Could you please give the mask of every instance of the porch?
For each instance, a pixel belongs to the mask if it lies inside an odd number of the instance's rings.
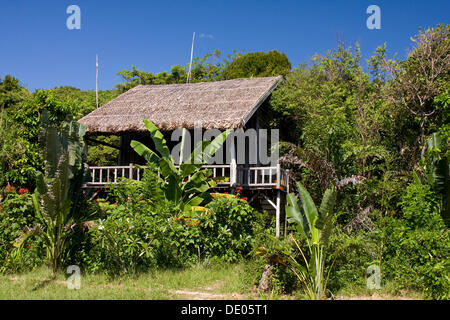
[[[279,164],[275,166],[259,167],[249,167],[239,166],[235,164],[226,164],[222,165],[204,165],[203,167],[212,171],[211,176],[215,181],[217,185],[214,189],[225,191],[233,191],[235,187],[240,186],[252,195],[249,199],[249,203],[260,200],[265,204],[264,210],[273,210],[275,214],[276,224],[276,236],[279,237],[281,232],[281,223],[285,197],[285,193],[289,193],[289,171],[285,169]],[[84,188],[101,190],[112,184],[117,184],[123,178],[140,181],[142,179],[145,166],[131,164],[127,166],[89,166],[90,180],[83,186]],[[286,234],[287,228],[287,223],[286,216],[284,213],[284,234]]]
[[[213,178],[217,184],[216,188],[221,188],[225,189],[238,186],[248,189],[274,189],[287,191],[289,182],[288,170],[285,170],[279,163],[275,166],[259,167],[251,167],[239,166],[235,164],[225,164],[221,165],[204,165],[203,168],[212,170],[211,178]],[[125,166],[89,166],[90,180],[82,187],[89,188],[105,188],[112,184],[117,184],[121,178],[125,178],[140,181],[143,175],[143,171],[146,166],[132,164]]]

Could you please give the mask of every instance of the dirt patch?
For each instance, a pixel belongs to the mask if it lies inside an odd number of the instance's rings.
[[[61,281],[51,278],[41,278],[43,279],[35,278],[26,278],[20,277],[14,276],[16,277],[8,278],[9,281],[14,281],[12,282],[19,281],[31,281],[38,282],[53,283],[61,285],[67,285],[67,282],[65,281]]]
[[[177,295],[180,299],[193,300],[226,300],[231,299],[229,300],[238,299],[244,299],[244,297],[236,293],[230,294],[219,294],[208,292],[193,291],[183,290],[169,290],[169,294],[170,293]]]
[[[192,290],[169,290],[169,293],[174,294],[181,299],[192,300],[240,300],[248,298],[238,293],[216,293],[225,283],[222,279],[214,282],[207,286]]]
[[[371,295],[373,296],[356,296],[342,297],[343,300],[414,300],[414,298],[403,296],[395,296],[387,294],[381,294],[375,293]]]

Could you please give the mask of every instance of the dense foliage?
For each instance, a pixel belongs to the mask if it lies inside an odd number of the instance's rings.
[[[272,286],[279,291],[299,290],[304,295],[309,287],[298,276],[303,267],[289,268],[283,259],[289,258],[309,264],[313,256],[321,260],[317,269],[304,270],[303,276],[320,275],[320,281],[313,282],[317,294],[309,297],[324,297],[349,287],[365,287],[368,266],[378,266],[381,271],[381,284],[397,292],[414,289],[427,298],[448,299],[450,290],[449,269],[450,165],[450,25],[440,25],[433,29],[420,30],[413,39],[413,46],[405,61],[388,57],[386,45],[380,46],[366,62],[361,61],[360,46],[349,47],[342,44],[322,55],[316,54],[311,60],[293,69],[286,55],[277,51],[232,54],[223,59],[219,51],[194,60],[190,82],[213,81],[237,78],[283,75],[285,79],[272,94],[266,107],[271,126],[281,128],[281,162],[290,170],[293,191],[302,195],[299,203],[289,197],[290,224],[291,236],[280,239],[271,238],[265,215],[255,211],[242,197],[211,197],[209,173],[196,166],[176,168],[157,130],[148,123],[149,131],[157,146],[156,153],[133,141],[133,147],[150,162],[141,182],[124,181],[101,195],[103,199],[87,201],[82,209],[100,215],[99,219],[71,224],[60,224],[69,236],[59,264],[77,264],[90,272],[131,273],[164,267],[183,267],[207,259],[231,262],[264,253],[264,258],[249,259],[249,269],[255,282],[259,281],[268,259],[273,267]],[[45,237],[22,238],[21,247],[14,249],[14,241],[40,223],[43,231],[49,230],[42,219],[42,211],[65,208],[50,205],[58,190],[46,190],[42,177],[50,188],[63,180],[48,172],[48,148],[40,137],[45,111],[56,133],[64,131],[68,116],[78,119],[96,108],[95,92],[66,87],[29,92],[11,75],[0,77],[0,271],[14,272],[36,267],[46,261],[45,249],[51,247]],[[189,65],[174,65],[170,71],[156,74],[133,68],[117,73],[125,80],[113,90],[99,92],[100,106],[137,85],[186,83]],[[340,180],[354,187],[340,185],[340,193],[336,196],[333,214],[327,215],[324,231],[313,223],[306,227],[307,215],[315,206]],[[92,142],[86,159],[89,164],[115,165],[118,150]],[[96,137],[109,145],[118,145],[118,137]],[[75,203],[72,193],[65,192],[61,202]],[[319,283],[329,275],[327,290]],[[308,254],[308,243],[319,246]],[[321,231],[326,235],[327,241],[320,242]],[[33,192],[37,211],[33,210]]]
[[[239,198],[218,198],[213,200],[205,207],[197,207],[187,211],[181,210],[170,201],[155,201],[154,195],[148,197],[148,190],[154,186],[153,174],[149,172],[141,183],[126,180],[111,189],[107,199],[97,199],[99,208],[102,212],[102,217],[89,231],[88,236],[77,253],[74,261],[90,271],[107,271],[114,274],[138,272],[157,267],[183,267],[200,262],[205,259],[217,259],[223,261],[233,262],[246,257],[254,247],[255,235],[263,229],[261,218],[246,201]]]

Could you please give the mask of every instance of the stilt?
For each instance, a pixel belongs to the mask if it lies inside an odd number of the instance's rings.
[[[276,209],[276,237],[279,238],[280,236],[280,224],[281,206],[281,192],[278,188],[277,192]]]
[[[289,184],[289,174],[290,172],[288,168],[286,171],[286,188],[285,205],[286,205],[287,200],[286,198],[290,191]],[[284,212],[284,216],[285,220],[284,225],[284,237],[287,237],[288,227],[288,219],[285,209]]]
[[[230,151],[231,155],[230,168],[230,185],[233,189],[238,184],[237,169],[237,165],[236,150],[234,140],[234,136],[232,136],[231,139],[232,139],[231,143],[231,147]],[[241,183],[241,181],[238,182]]]

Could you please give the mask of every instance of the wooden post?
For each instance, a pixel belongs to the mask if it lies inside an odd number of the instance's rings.
[[[237,167],[236,152],[234,140],[234,136],[230,137],[233,138],[231,145],[231,151],[230,149],[231,154],[230,171],[230,186],[232,187],[236,186],[237,182]]]
[[[277,178],[277,184],[276,186],[278,190],[280,189],[281,181],[280,182],[281,178],[281,166],[279,162],[277,165],[277,170],[276,174]]]
[[[286,195],[290,194],[289,193],[289,169],[287,169],[286,172]],[[285,213],[285,221],[284,234],[285,238],[287,236],[288,226],[288,221],[286,211]]]
[[[279,188],[277,191],[276,210],[276,237],[279,238],[280,236],[280,222],[281,204],[281,191]]]
[[[129,179],[133,179],[133,163],[130,163],[129,168],[130,166],[129,173]]]

